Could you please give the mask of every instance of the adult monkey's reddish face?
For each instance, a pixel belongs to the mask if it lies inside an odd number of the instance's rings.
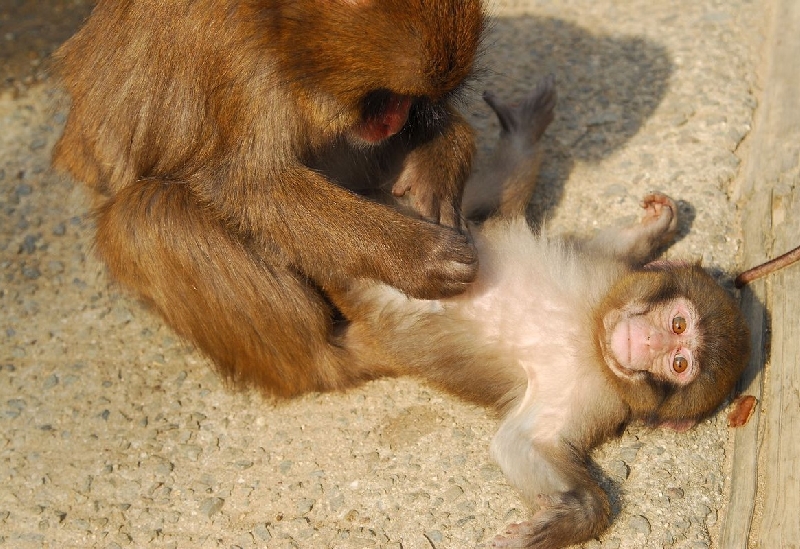
[[[387,92],[374,100],[375,104],[369,104],[365,106],[362,122],[357,126],[355,131],[356,135],[370,143],[377,143],[400,132],[407,121],[412,104],[412,97],[395,93]]]

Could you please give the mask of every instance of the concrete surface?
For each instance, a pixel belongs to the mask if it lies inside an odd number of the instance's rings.
[[[253,547],[454,548],[484,546],[510,521],[525,519],[528,513],[487,454],[495,422],[484,410],[462,403],[411,380],[380,380],[344,394],[311,395],[277,404],[224,386],[200,356],[109,280],[91,252],[92,226],[81,189],[48,171],[49,153],[64,121],[65,103],[44,70],[44,59],[88,12],[89,2],[54,0],[34,3],[0,0],[0,175],[0,547]],[[548,158],[532,212],[557,229],[582,232],[635,217],[639,198],[654,188],[681,200],[681,238],[667,256],[702,260],[727,282],[739,267],[742,233],[734,190],[760,94],[758,75],[772,4],[769,0],[679,0],[655,3],[648,0],[506,0],[493,4],[494,23],[483,60],[485,70],[466,113],[479,129],[484,151],[498,129],[477,93],[488,86],[504,98],[523,94],[542,74],[556,73],[560,97],[556,121],[547,132]],[[617,514],[611,530],[585,548],[705,548],[716,544],[730,484],[731,440],[723,412],[684,435],[634,426],[596,452],[595,457]]]

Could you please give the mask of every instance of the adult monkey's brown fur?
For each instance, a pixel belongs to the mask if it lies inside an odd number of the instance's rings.
[[[225,376],[279,395],[342,388],[387,372],[359,361],[356,342],[345,329],[335,330],[336,312],[326,295],[356,278],[377,279],[422,299],[460,293],[476,274],[474,247],[461,231],[459,204],[474,149],[473,132],[452,107],[452,99],[471,72],[485,20],[480,0],[101,0],[84,26],[57,54],[58,68],[73,102],[64,133],[54,152],[54,165],[92,187],[97,208],[97,250],[115,278],[149,301],[171,326],[207,352]],[[411,206],[426,219],[404,215],[388,205],[392,194],[410,196]]]

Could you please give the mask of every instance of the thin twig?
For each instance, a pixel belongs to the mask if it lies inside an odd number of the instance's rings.
[[[798,247],[778,257],[745,271],[738,275],[734,282],[736,287],[740,288],[752,281],[778,270],[800,260],[800,245]]]

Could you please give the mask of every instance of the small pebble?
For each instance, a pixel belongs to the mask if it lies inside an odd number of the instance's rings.
[[[12,408],[16,410],[20,411],[24,409],[26,405],[26,401],[23,399],[11,399],[7,401],[7,405]]]
[[[640,446],[629,446],[620,449],[619,453],[621,458],[625,463],[630,464],[635,461],[637,455],[639,450]]]
[[[429,530],[424,534],[427,539],[432,543],[439,543],[443,541],[444,537],[441,531],[437,530]]]
[[[672,523],[673,527],[682,532],[687,530],[691,527],[691,523],[686,519],[682,518]]]
[[[267,524],[258,524],[253,530],[253,535],[259,540],[266,542],[271,541],[272,537],[266,525]]]
[[[651,531],[651,526],[648,520],[644,517],[640,515],[635,515],[637,516],[632,517],[628,524],[631,529],[635,532],[643,534],[645,536],[649,535]]]
[[[36,151],[42,149],[46,146],[47,142],[48,141],[44,138],[35,138],[30,144],[29,147],[31,151]]]
[[[226,500],[216,497],[206,499],[201,505],[200,508],[200,512],[207,517],[210,518],[221,510]]]
[[[133,314],[128,308],[121,304],[116,304],[112,310],[112,312],[114,319],[117,324],[126,324],[131,322],[134,318]],[[185,372],[182,373],[185,375]]]
[[[80,380],[80,377],[72,374],[67,374],[62,381],[62,385],[67,386],[71,385],[76,382]]]
[[[33,254],[36,250],[36,241],[38,240],[37,236],[33,235],[26,235],[21,246],[21,250],[28,254]]]
[[[184,445],[183,449],[187,457],[192,461],[197,461],[202,453],[202,447],[195,445]]]
[[[22,268],[22,274],[27,278],[31,280],[35,280],[41,277],[41,273],[37,267],[30,267],[26,266]]]
[[[59,382],[59,378],[54,374],[50,376],[44,381],[43,386],[44,389],[49,389],[55,387]]]
[[[297,511],[301,514],[305,514],[311,511],[316,501],[309,499],[303,499],[297,503],[296,507]]]
[[[282,474],[287,474],[290,470],[293,465],[293,462],[289,460],[285,460],[285,461],[280,462],[279,469]]]
[[[461,487],[457,486],[452,486],[445,492],[444,497],[445,501],[451,502],[457,499],[463,495],[465,491]]]
[[[630,469],[624,461],[620,460],[614,460],[608,465],[608,470],[610,474],[615,480],[622,481],[628,478],[630,473]]]
[[[165,460],[160,460],[159,464],[156,467],[156,472],[163,475],[166,475],[172,472],[174,468],[174,464],[172,462]]]
[[[684,496],[684,490],[679,487],[672,487],[667,490],[667,496],[671,499],[682,499]]]

